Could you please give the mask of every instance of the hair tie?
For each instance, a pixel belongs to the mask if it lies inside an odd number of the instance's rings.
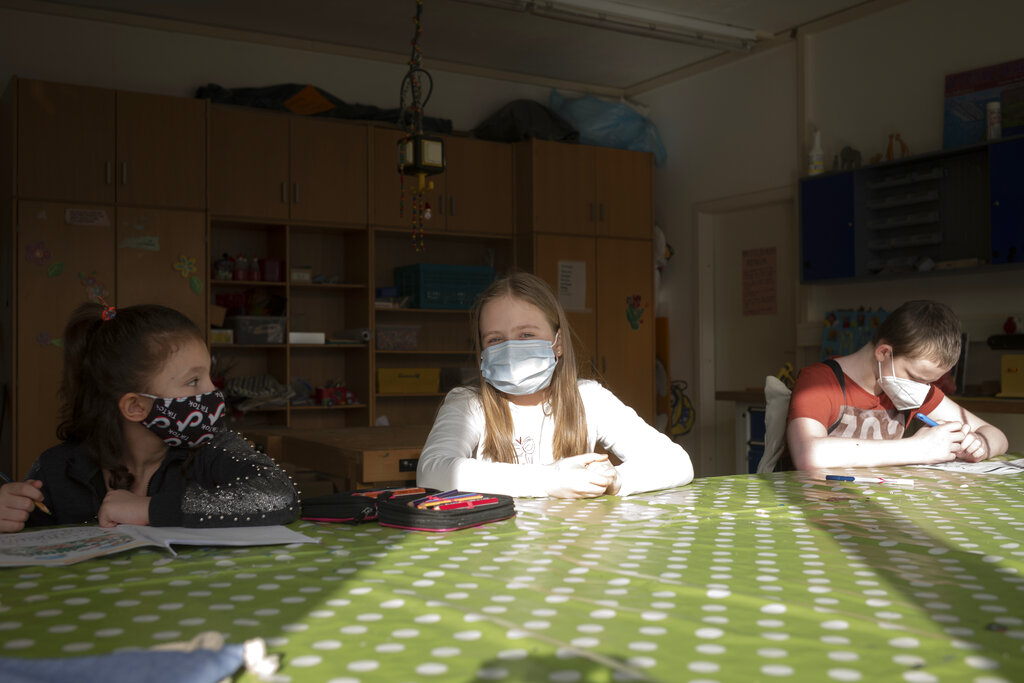
[[[102,297],[96,296],[98,300],[104,307],[101,313],[101,319],[104,321],[108,321],[114,319],[117,313],[115,306],[109,305],[107,303]]]

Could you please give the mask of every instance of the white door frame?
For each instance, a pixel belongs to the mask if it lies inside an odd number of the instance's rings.
[[[696,318],[694,329],[698,386],[697,420],[699,431],[697,469],[699,473],[715,472],[719,463],[715,463],[717,442],[714,415],[717,388],[715,384],[715,273],[714,236],[715,220],[718,215],[786,202],[794,203],[792,237],[790,247],[799,256],[796,197],[795,185],[788,185],[772,189],[743,194],[697,203],[693,205],[694,246],[697,268]],[[791,274],[779,273],[780,277],[798,277],[798,271]],[[742,387],[723,387],[722,390],[736,390]],[[799,264],[799,258],[794,258],[792,263]]]

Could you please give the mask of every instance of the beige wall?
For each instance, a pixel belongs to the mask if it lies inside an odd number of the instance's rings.
[[[687,395],[695,402],[699,424],[704,413],[714,407],[697,404],[699,388],[695,347],[697,327],[714,325],[714,319],[698,320],[696,296],[697,284],[693,206],[701,202],[789,185],[796,180],[796,101],[795,44],[790,44],[645,94],[636,98],[652,108],[652,117],[668,150],[667,166],[655,172],[655,218],[676,253],[664,270],[660,299],[671,321],[672,377],[688,381]],[[680,440],[691,453],[700,448],[699,425]]]
[[[5,9],[0,9],[0,88],[4,87],[12,76],[188,97],[200,86],[213,83],[229,88],[252,87],[285,83],[311,83],[347,102],[374,105],[385,109],[398,108],[399,85],[407,66],[276,46]],[[425,114],[451,119],[456,130],[469,130],[509,100],[528,98],[547,102],[548,88],[438,71],[430,66],[429,54],[424,56],[424,66],[431,72],[435,88]]]
[[[910,0],[848,23],[807,35],[803,59],[806,66],[805,99],[798,99],[798,48],[795,42],[645,93],[637,98],[650,107],[669,151],[668,167],[656,173],[656,216],[677,254],[666,270],[664,297],[672,318],[672,376],[688,380],[690,396],[699,395],[695,329],[714,322],[697,319],[695,297],[698,267],[694,255],[693,206],[704,202],[793,184],[806,165],[797,147],[811,133],[797,130],[797,116],[802,107],[809,123],[821,128],[827,163],[847,143],[861,149],[866,159],[883,148],[889,132],[900,132],[916,154],[940,149],[944,76],[949,73],[1024,57],[1018,30],[1024,22],[1024,4],[1016,0],[988,0],[983,3],[964,3],[958,0]],[[977,341],[1000,331],[992,327],[1009,313],[1024,315],[1024,279],[1018,271],[997,276],[956,276],[803,288],[806,302],[798,314],[799,320],[819,320],[826,311],[842,306],[894,307],[909,298],[928,297],[950,302]],[[975,379],[997,379],[998,357],[978,341],[971,346]],[[1011,434],[1011,446],[1024,450],[1024,418],[984,415]],[[700,448],[698,432],[683,440],[688,449]],[[697,405],[698,412],[715,408]]]

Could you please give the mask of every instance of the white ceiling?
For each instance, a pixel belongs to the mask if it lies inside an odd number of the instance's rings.
[[[525,78],[549,79],[606,89],[624,90],[720,54],[724,51],[582,25],[489,5],[515,5],[514,0],[424,0],[421,45],[424,66],[429,69],[433,60],[491,70]],[[106,19],[130,21],[144,17],[316,42],[320,44],[370,50],[409,57],[416,0],[60,0],[46,4],[59,9],[63,6],[69,11],[100,10]],[[662,13],[662,17],[700,20],[754,30],[765,39],[860,4],[865,0],[555,0],[567,4],[612,6],[623,14]]]

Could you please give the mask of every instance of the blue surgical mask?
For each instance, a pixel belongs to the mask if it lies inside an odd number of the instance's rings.
[[[523,396],[533,394],[548,387],[558,361],[553,350],[558,338],[558,332],[553,342],[538,339],[510,340],[485,348],[481,356],[481,371],[483,378],[497,390],[506,394]]]

